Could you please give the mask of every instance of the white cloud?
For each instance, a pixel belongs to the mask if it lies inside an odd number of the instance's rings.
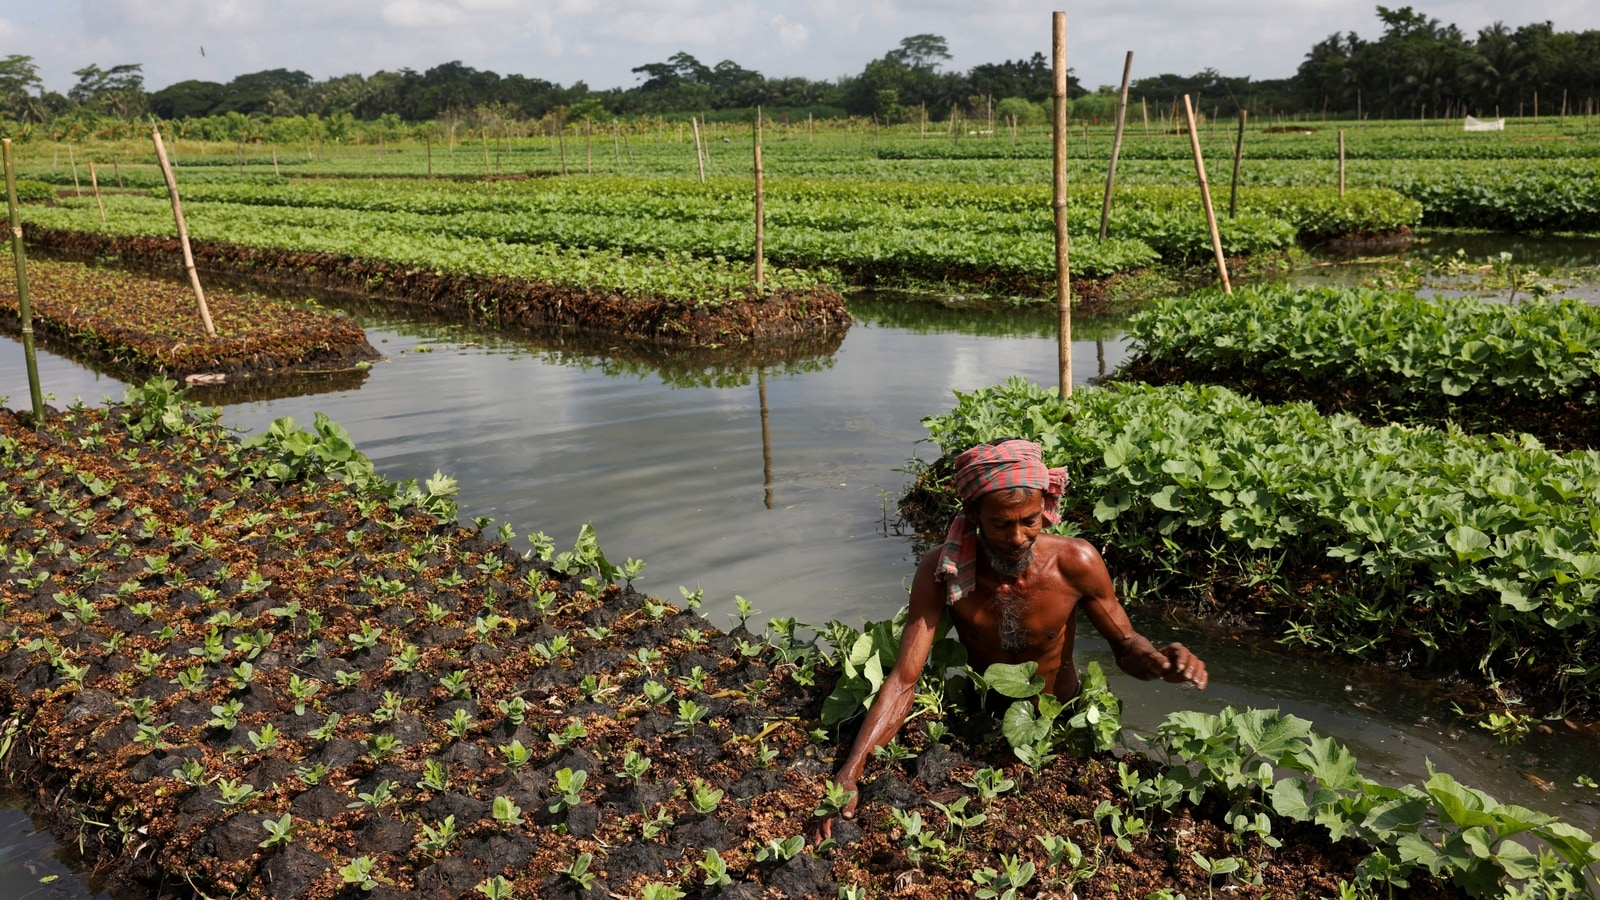
[[[668,2],[640,4],[640,8],[611,15],[595,30],[598,34],[643,44],[681,46],[714,46],[733,43],[743,39],[756,29],[757,9],[754,3],[709,3],[702,0],[668,0]]]
[[[786,52],[792,53],[803,48],[809,39],[809,30],[804,24],[796,22],[790,22],[781,14],[773,18],[772,24],[777,26],[779,42]]]

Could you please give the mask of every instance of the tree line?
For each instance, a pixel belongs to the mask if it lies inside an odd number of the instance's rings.
[[[581,81],[568,86],[518,74],[504,75],[452,61],[419,72],[409,68],[317,80],[301,70],[275,69],[241,75],[226,83],[190,79],[148,92],[139,63],[75,70],[76,84],[64,94],[45,90],[32,57],[14,53],[0,60],[0,117],[8,134],[43,127],[53,136],[106,130],[106,122],[131,122],[151,115],[168,120],[226,119],[234,124],[284,118],[352,122],[522,121],[565,122],[641,116],[734,118],[759,105],[773,115],[871,117],[884,124],[988,117],[1029,122],[1047,119],[1053,79],[1044,53],[958,71],[944,68],[951,57],[946,39],[936,34],[911,35],[856,73],[833,80],[770,78],[727,59],[710,66],[685,51],[632,69],[639,83],[629,88],[593,89]],[[1237,112],[1314,113],[1381,118],[1472,114],[1481,116],[1556,111],[1564,99],[1576,110],[1600,96],[1600,30],[1561,32],[1549,21],[1511,29],[1498,22],[1471,37],[1412,8],[1375,8],[1383,31],[1375,41],[1337,32],[1313,46],[1292,78],[1268,80],[1224,76],[1211,67],[1188,77],[1167,73],[1134,80],[1133,94],[1161,104],[1188,93],[1202,109],[1225,115]],[[1075,118],[1110,117],[1117,102],[1113,85],[1089,92],[1073,77],[1069,89]]]

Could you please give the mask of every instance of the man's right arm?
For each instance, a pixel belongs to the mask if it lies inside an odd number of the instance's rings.
[[[943,586],[935,577],[939,552],[936,548],[924,557],[913,579],[908,616],[901,638],[895,666],[886,677],[857,735],[848,757],[836,776],[837,785],[855,793],[867,760],[874,751],[890,742],[902,726],[913,702],[915,687],[928,658],[944,610]],[[855,818],[859,795],[853,796],[842,812],[844,818]],[[820,823],[820,838],[831,835],[831,820]]]

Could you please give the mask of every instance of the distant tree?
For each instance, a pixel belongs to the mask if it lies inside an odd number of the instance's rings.
[[[910,69],[931,71],[937,68],[940,62],[951,59],[946,40],[942,36],[926,33],[906,37],[902,39],[898,48],[886,54],[886,58],[903,65]]]
[[[93,112],[116,117],[125,118],[141,115],[146,110],[147,98],[143,86],[142,64],[122,64],[104,70],[94,64],[72,72],[79,80],[67,94],[70,99]]]
[[[43,88],[33,57],[21,54],[11,54],[0,60],[0,113],[20,121],[42,121],[47,111],[42,98],[35,92]]]
[[[170,85],[149,95],[148,106],[150,112],[163,119],[191,118],[211,115],[224,100],[225,86],[217,82],[197,80],[187,80]]]

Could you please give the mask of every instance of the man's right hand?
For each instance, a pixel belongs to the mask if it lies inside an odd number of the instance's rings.
[[[855,780],[851,779],[837,781],[838,786],[850,792],[852,796],[840,812],[840,816],[848,820],[853,820],[856,814],[860,796]],[[812,829],[812,844],[818,844],[832,837],[833,815],[822,819]]]

